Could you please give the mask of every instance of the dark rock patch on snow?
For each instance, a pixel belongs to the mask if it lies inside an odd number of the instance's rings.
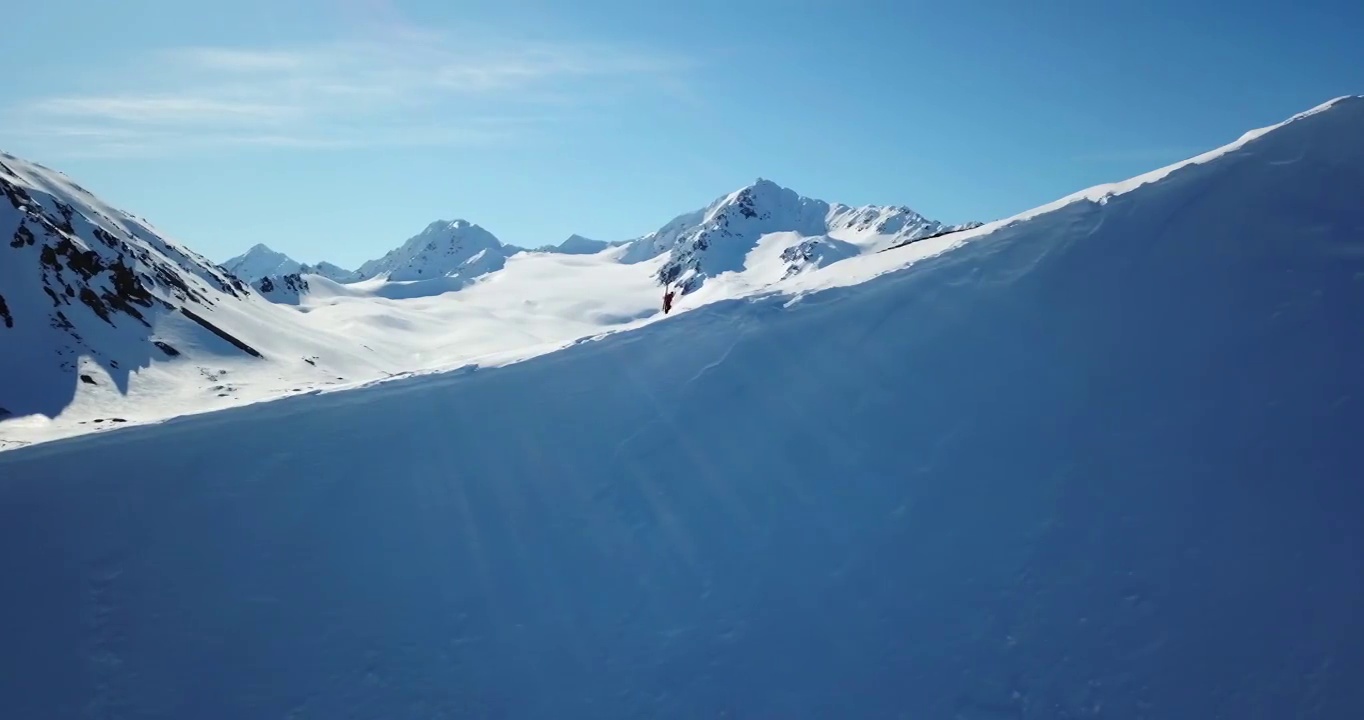
[[[239,339],[215,325],[186,307],[181,307],[181,313],[198,324],[245,353],[254,357],[263,358],[262,354]]]

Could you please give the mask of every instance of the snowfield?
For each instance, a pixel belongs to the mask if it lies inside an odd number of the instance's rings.
[[[295,307],[248,295],[240,313],[322,333],[372,351],[348,369],[422,368],[406,377],[179,417],[186,399],[167,397],[156,423],[55,440],[70,412],[99,412],[81,393],[56,421],[11,420],[0,431],[32,445],[0,453],[0,611],[0,716],[19,718],[1056,718],[1352,718],[1364,711],[1364,484],[1364,332],[1364,98],[1343,98],[1186,163],[999,221],[894,247],[828,244],[829,226],[730,228],[737,245],[685,243],[643,259],[630,243],[587,254],[524,252],[454,293],[424,283],[334,283],[315,276]],[[295,346],[260,343],[268,361],[197,349],[265,390]],[[679,259],[703,281],[662,318],[656,276]],[[831,255],[787,277],[780,254],[811,239]],[[216,309],[250,343],[270,333]]]

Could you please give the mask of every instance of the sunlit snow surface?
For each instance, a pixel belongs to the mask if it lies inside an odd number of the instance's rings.
[[[396,364],[419,352],[505,359],[610,328],[630,328],[513,364],[391,380],[368,387],[263,403],[0,452],[0,638],[0,717],[295,718],[1145,718],[1358,717],[1364,709],[1364,485],[1364,371],[1364,100],[1347,99],[1187,167],[976,230],[848,259],[759,288],[738,275],[714,277],[665,320],[649,313],[657,287],[604,256],[513,257],[504,271],[457,293],[384,307],[363,284],[318,291],[307,311],[361,342],[435,334],[375,351]],[[526,335],[502,345],[456,326],[481,318]],[[574,262],[602,282],[591,292],[553,265]]]

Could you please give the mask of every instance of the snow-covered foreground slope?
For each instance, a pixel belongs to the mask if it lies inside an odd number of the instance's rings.
[[[157,337],[167,337],[182,353],[175,358],[156,359],[124,379],[125,385],[86,386],[63,376],[45,386],[73,393],[56,417],[32,416],[0,421],[0,450],[111,428],[111,423],[136,424],[278,398],[287,395],[336,389],[406,374],[430,372],[468,364],[497,365],[552,351],[582,338],[638,326],[659,315],[658,289],[649,274],[659,261],[625,266],[606,256],[523,253],[509,259],[504,269],[452,294],[449,283],[464,284],[458,277],[406,282],[376,280],[342,285],[318,276],[304,276],[308,291],[300,297],[294,276],[264,279],[272,285],[259,293],[282,305],[273,305],[258,296],[252,300],[269,311],[270,332],[247,333],[249,340],[265,348],[265,359],[215,352],[190,344],[160,323]]]
[[[1364,709],[1364,522],[1364,442],[1364,334],[1355,331],[1364,305],[1364,100],[1351,99],[1190,165],[965,235],[854,259],[793,280],[799,302],[783,292],[689,308],[672,318],[507,367],[399,380],[357,390],[269,403],[0,453],[0,638],[0,715],[7,717],[968,718],[1349,718]]]
[[[496,277],[438,276],[426,281],[377,280],[344,285],[315,274],[263,275],[248,283],[163,235],[142,220],[108,206],[58,172],[5,154],[0,160],[0,342],[0,451],[48,440],[304,393],[361,384],[402,374],[447,368],[470,362],[507,362],[559,348],[583,337],[625,327],[657,313],[659,291],[649,276],[655,265],[625,266],[608,256],[525,253],[509,262],[501,256]],[[291,260],[260,245],[231,265],[248,274],[291,269]]]

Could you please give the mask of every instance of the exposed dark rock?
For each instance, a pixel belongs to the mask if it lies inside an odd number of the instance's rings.
[[[57,251],[67,257],[67,266],[81,275],[83,279],[89,279],[105,269],[104,263],[97,252],[92,250],[81,250],[74,242],[67,238],[64,238],[58,242]]]
[[[744,217],[749,218],[757,217],[758,213],[753,209],[753,197],[751,188],[746,188],[740,194],[737,199],[737,203],[739,210]]]
[[[162,263],[153,263],[153,268],[158,283],[178,291],[181,297],[186,300],[202,304],[206,301],[203,296],[192,289],[180,276],[176,270]]]
[[[143,324],[149,326],[143,315],[134,305],[148,308],[152,306],[154,298],[141,282],[132,268],[123,263],[121,256],[118,261],[110,267],[113,290],[104,292],[103,300],[111,307],[133,317]]]
[[[178,350],[164,341],[157,340],[152,343],[169,357],[175,357],[181,354]]]
[[[80,292],[80,300],[86,305],[91,308],[93,312],[110,325],[115,325],[109,316],[107,307],[98,294],[88,287],[83,287]]]
[[[80,380],[86,384],[95,385],[97,384],[95,380],[88,374],[80,374]]]
[[[2,319],[6,328],[12,328],[14,325],[13,318],[5,300],[2,294],[0,297],[0,321]]]
[[[74,235],[75,231],[71,223],[74,215],[74,210],[67,204],[57,201],[56,204],[58,211],[62,217],[62,222],[55,226],[69,235]]]
[[[9,200],[14,208],[23,211],[30,205],[34,204],[33,200],[23,188],[14,185],[8,182],[0,181],[0,193],[3,193]],[[1,166],[6,172],[11,172],[8,167]]]
[[[984,224],[978,221],[974,221],[960,225],[950,227],[938,232],[915,238],[908,239],[895,245],[885,248],[878,252],[884,252],[904,247],[916,243],[974,229]]]
[[[223,277],[209,271],[208,275],[218,285],[220,290],[226,294],[236,297],[240,297],[238,290],[241,286],[241,282],[234,277],[230,275]]]
[[[105,245],[111,248],[116,248],[119,244],[119,240],[102,228],[97,227],[93,229],[92,234]]]
[[[32,232],[25,223],[21,222],[14,234],[11,244],[11,248],[18,248],[28,246],[32,246],[35,242],[35,238]]]
[[[56,251],[52,246],[44,246],[40,253],[40,261],[42,265],[54,271],[61,271],[61,266]]]

